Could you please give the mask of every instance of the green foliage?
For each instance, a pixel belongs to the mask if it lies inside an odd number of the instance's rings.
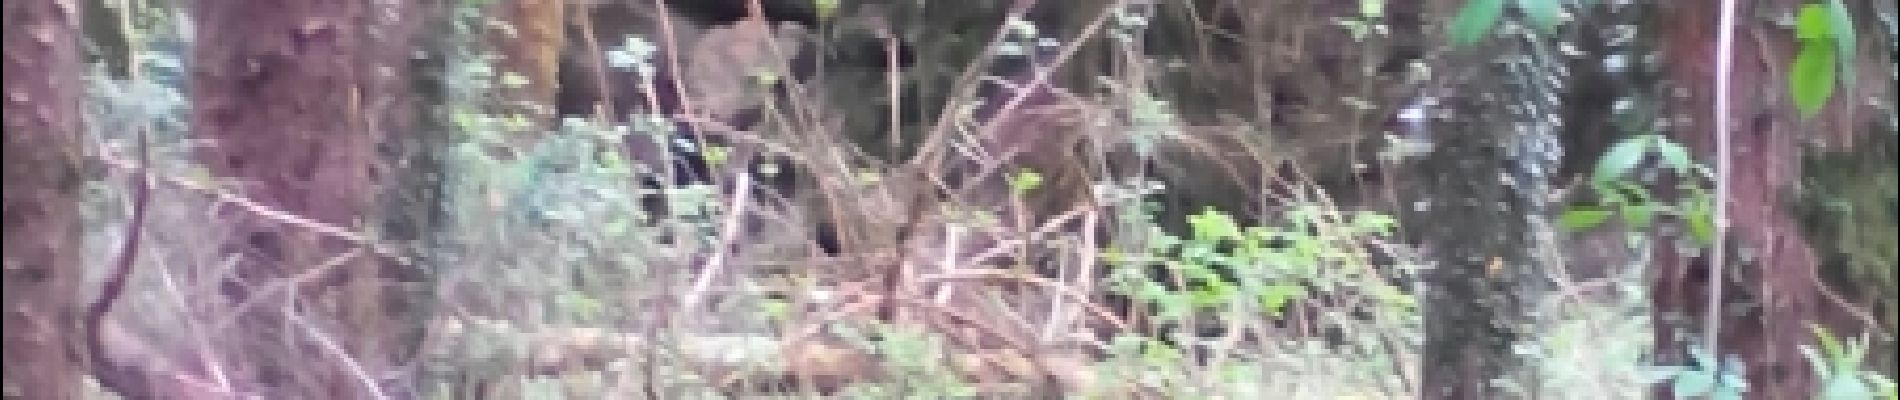
[[[1530,22],[1539,29],[1548,31],[1554,28],[1558,22],[1561,11],[1561,5],[1560,0],[1516,0],[1517,6],[1523,11]]]
[[[879,356],[895,384],[879,384],[855,385],[848,387],[841,398],[916,399],[975,399],[980,394],[976,387],[962,379],[958,372],[949,367],[950,349],[939,336],[915,329],[889,325],[878,324],[864,327],[838,326],[835,332],[849,342]]]
[[[1462,7],[1451,23],[1449,35],[1455,45],[1467,45],[1475,43],[1492,30],[1500,18],[1504,9],[1503,0],[1470,0]]]
[[[1597,204],[1575,205],[1565,210],[1558,220],[1560,226],[1571,231],[1595,229],[1610,220],[1610,216],[1619,216],[1628,229],[1640,231],[1653,226],[1658,215],[1676,217],[1698,242],[1706,244],[1714,240],[1713,199],[1706,182],[1713,178],[1712,173],[1692,160],[1688,148],[1655,134],[1645,134],[1631,137],[1613,144],[1598,161],[1589,184],[1597,198]],[[1679,198],[1673,201],[1658,199],[1640,176],[1647,164],[1659,172],[1667,172],[1678,179],[1676,190]],[[1646,164],[1653,154],[1656,163]]]
[[[1813,117],[1834,93],[1837,73],[1841,85],[1850,85],[1855,76],[1855,59],[1858,39],[1853,27],[1852,17],[1841,0],[1829,0],[1824,4],[1807,4],[1797,12],[1795,29],[1800,48],[1790,68],[1789,90],[1797,109],[1803,117]]]
[[[1020,195],[1033,190],[1041,186],[1043,179],[1040,174],[1032,170],[1025,169],[1014,174],[1009,177],[1009,185],[1012,191]]]
[[[1656,367],[1652,368],[1652,379],[1668,382],[1675,397],[1689,399],[1732,400],[1740,400],[1747,391],[1746,382],[1744,377],[1745,367],[1739,358],[1731,355],[1718,364],[1706,348],[1696,345],[1689,348],[1692,364],[1688,366]]]
[[[1822,326],[1812,325],[1818,347],[1803,345],[1800,349],[1820,382],[1817,400],[1855,400],[1892,399],[1898,390],[1892,380],[1875,371],[1861,369],[1869,350],[1868,339],[1864,336],[1844,344]]]
[[[1836,59],[1835,50],[1829,46],[1804,45],[1791,66],[1790,91],[1799,112],[1805,117],[1811,117],[1820,111],[1834,91],[1835,65]]]
[[[1506,6],[1503,0],[1470,0],[1461,7],[1449,27],[1449,35],[1453,44],[1461,46],[1475,43],[1493,30],[1500,21]],[[1554,29],[1559,22],[1562,5],[1560,0],[1514,0],[1513,5],[1523,13],[1528,21],[1537,29],[1548,31]]]
[[[1180,322],[1195,314],[1234,308],[1278,315],[1286,305],[1307,296],[1310,290],[1329,292],[1357,285],[1383,306],[1395,311],[1412,309],[1414,299],[1389,285],[1356,283],[1357,276],[1324,268],[1360,257],[1354,240],[1389,235],[1397,222],[1391,217],[1375,213],[1356,213],[1332,219],[1317,208],[1298,208],[1287,213],[1288,225],[1275,227],[1243,227],[1228,214],[1210,209],[1189,217],[1190,235],[1184,239],[1155,230],[1150,231],[1145,257],[1116,257],[1112,262],[1120,267],[1111,282],[1112,289],[1152,305],[1161,319]],[[1142,266],[1158,262],[1170,277],[1157,278],[1146,276]]]

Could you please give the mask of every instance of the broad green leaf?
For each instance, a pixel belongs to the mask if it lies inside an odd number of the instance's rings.
[[[1829,0],[1828,7],[1831,32],[1836,40],[1838,56],[1841,73],[1841,84],[1846,85],[1852,85],[1857,76],[1855,72],[1857,49],[1857,38],[1851,15],[1842,0]]]
[[[1453,19],[1449,33],[1454,45],[1468,45],[1476,42],[1489,32],[1495,26],[1501,15],[1504,7],[1503,0],[1469,0]]]
[[[1662,161],[1672,170],[1681,174],[1690,174],[1693,170],[1693,161],[1687,148],[1679,143],[1673,141],[1657,139],[1653,141],[1654,150]]]
[[[1814,45],[1810,43],[1802,47],[1793,64],[1789,78],[1790,90],[1795,104],[1802,117],[1813,117],[1825,104],[1835,87],[1836,59],[1835,52],[1832,46]]]
[[[1618,179],[1641,162],[1647,152],[1649,145],[1649,135],[1628,138],[1613,145],[1599,160],[1593,177],[1595,181],[1603,182],[1612,181]]]
[[[1561,9],[1561,2],[1557,0],[1517,0],[1517,5],[1525,14],[1535,27],[1541,30],[1549,31],[1557,25]]]
[[[1875,399],[1874,390],[1862,380],[1855,376],[1844,374],[1839,374],[1827,380],[1823,385],[1820,398],[1824,400],[1870,400]]]
[[[1580,207],[1567,210],[1560,216],[1559,222],[1561,227],[1570,231],[1582,231],[1592,229],[1602,224],[1612,215],[1611,211],[1593,207],[1585,208]]]
[[[1818,4],[1806,4],[1797,12],[1796,33],[1798,38],[1804,41],[1820,40],[1828,38],[1831,34],[1829,11],[1826,6]]]
[[[1709,393],[1715,389],[1716,385],[1715,377],[1707,371],[1693,371],[1676,375],[1672,387],[1674,394],[1679,397],[1702,396]]]

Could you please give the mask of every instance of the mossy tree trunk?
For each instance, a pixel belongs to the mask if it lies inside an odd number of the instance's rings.
[[[1540,278],[1529,254],[1531,231],[1527,225],[1522,201],[1501,179],[1509,166],[1502,135],[1510,130],[1495,126],[1446,126],[1435,134],[1437,149],[1416,168],[1423,204],[1408,217],[1410,233],[1422,239],[1434,265],[1427,275],[1423,298],[1425,327],[1420,394],[1426,399],[1464,399],[1513,398],[1513,394],[1493,385],[1497,379],[1508,379],[1528,366],[1513,351],[1513,344],[1527,336],[1529,302],[1522,291]]]

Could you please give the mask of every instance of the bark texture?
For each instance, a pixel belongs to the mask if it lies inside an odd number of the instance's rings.
[[[77,203],[83,178],[80,172],[82,69],[79,41],[80,9],[72,2],[49,0],[24,0],[5,3],[4,28],[4,100],[4,268],[4,362],[6,399],[77,399],[82,369],[77,357],[78,329],[76,293],[83,276]]]
[[[194,128],[199,137],[211,143],[202,157],[216,174],[242,182],[237,192],[281,212],[317,222],[361,231],[379,221],[379,183],[393,181],[401,166],[378,161],[383,145],[411,133],[415,111],[408,78],[416,3],[370,0],[277,1],[213,0],[195,3],[197,45],[194,54]],[[235,213],[228,220],[236,234],[229,250],[240,258],[237,277],[220,285],[231,304],[254,302],[289,303],[291,307],[254,307],[237,316],[246,335],[229,361],[239,379],[276,398],[365,398],[388,391],[383,381],[400,375],[398,368],[412,352],[420,323],[405,316],[414,305],[403,296],[402,267],[348,243],[314,234],[309,227],[278,223]],[[257,290],[290,279],[298,280],[294,298]]]

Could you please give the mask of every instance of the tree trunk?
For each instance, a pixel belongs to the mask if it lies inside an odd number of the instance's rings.
[[[1528,303],[1519,289],[1536,277],[1527,251],[1530,235],[1520,203],[1498,178],[1507,167],[1497,127],[1462,127],[1440,131],[1436,151],[1422,163],[1425,210],[1410,218],[1409,226],[1420,228],[1410,233],[1426,239],[1425,245],[1436,264],[1428,274],[1424,296],[1426,329],[1422,365],[1421,396],[1425,399],[1484,399],[1512,397],[1491,384],[1526,366],[1512,351],[1512,345],[1524,336]]]
[[[1516,344],[1531,337],[1535,324],[1532,309],[1548,270],[1550,237],[1547,225],[1532,224],[1548,214],[1544,197],[1555,161],[1551,153],[1522,150],[1542,147],[1556,138],[1555,107],[1548,99],[1550,88],[1527,82],[1553,74],[1550,66],[1538,61],[1519,61],[1510,65],[1495,60],[1534,58],[1521,56],[1554,44],[1498,35],[1483,45],[1453,49],[1447,60],[1447,90],[1419,95],[1436,97],[1450,115],[1441,119],[1439,110],[1422,110],[1428,119],[1407,125],[1406,137],[1431,143],[1434,149],[1411,167],[1411,184],[1418,185],[1420,202],[1405,206],[1407,234],[1418,238],[1432,266],[1423,276],[1424,333],[1419,388],[1420,399],[1493,399],[1526,398],[1537,392],[1530,362],[1515,352]]]
[[[561,53],[566,45],[565,1],[543,0],[505,0],[492,5],[491,12],[501,23],[491,29],[492,47],[499,52],[504,98],[503,112],[522,116],[537,122],[529,129],[544,129],[553,127],[554,100],[559,88],[558,75]]]
[[[82,279],[77,201],[82,177],[79,170],[81,124],[82,70],[79,37],[80,10],[70,2],[47,0],[7,1],[4,19],[4,93],[5,159],[4,198],[4,364],[6,397],[28,399],[73,399],[79,396],[80,366],[76,358],[78,330],[75,294]]]
[[[1861,110],[1863,118],[1873,116],[1864,100],[1842,101],[1838,98],[1854,90],[1842,90],[1816,118],[1803,119],[1789,106],[1785,65],[1795,59],[1794,35],[1762,18],[1760,10],[1792,11],[1801,3],[1789,1],[1739,7],[1731,65],[1730,149],[1726,191],[1715,195],[1727,203],[1728,231],[1719,310],[1708,310],[1713,266],[1707,256],[1693,256],[1670,245],[1659,246],[1651,279],[1655,313],[1677,317],[1658,320],[1655,330],[1659,363],[1683,364],[1690,346],[1709,346],[1700,340],[1710,328],[1708,314],[1716,311],[1719,334],[1714,353],[1742,360],[1748,399],[1809,398],[1815,394],[1819,383],[1798,348],[1813,343],[1810,325],[1819,324],[1850,338],[1855,330],[1840,315],[1843,304],[1827,299],[1820,278],[1820,255],[1802,231],[1791,194],[1800,178],[1803,148],[1813,143],[1842,142],[1864,124],[1849,121],[1853,110]],[[1666,76],[1684,89],[1685,96],[1672,102],[1678,112],[1696,117],[1672,130],[1671,134],[1696,152],[1699,159],[1716,160],[1718,137],[1711,107],[1716,97],[1716,37],[1720,0],[1671,2],[1660,21]],[[1864,72],[1856,81],[1865,82],[1884,73]],[[1880,67],[1861,67],[1870,70],[1891,69],[1889,63]]]
[[[194,4],[197,44],[194,54],[194,131],[211,144],[202,156],[216,174],[242,182],[237,192],[287,215],[359,231],[378,220],[379,183],[396,180],[405,165],[379,162],[379,151],[386,142],[402,140],[413,126],[415,106],[408,86],[415,3],[335,0],[304,1],[205,0]],[[237,278],[219,285],[232,305],[246,302],[291,303],[293,307],[254,307],[237,316],[246,338],[232,345],[237,358],[229,363],[242,383],[254,384],[280,398],[368,398],[385,391],[379,380],[390,377],[412,352],[421,322],[400,316],[414,306],[398,293],[402,266],[356,244],[316,235],[309,227],[277,223],[254,216],[233,214],[227,219],[236,239],[227,250],[239,259]],[[291,279],[298,279],[295,298],[283,299],[257,289]]]

